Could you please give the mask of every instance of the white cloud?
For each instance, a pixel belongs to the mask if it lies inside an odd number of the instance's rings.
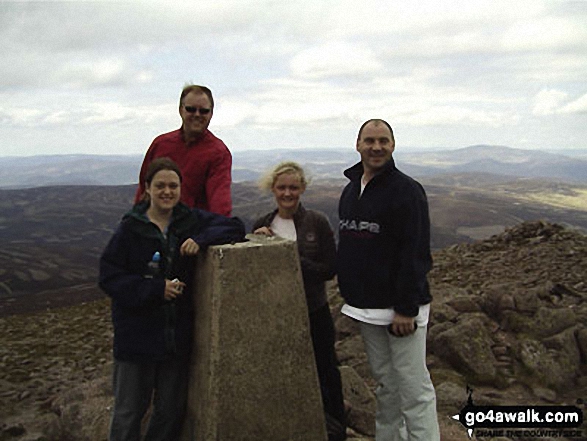
[[[467,127],[489,127],[496,128],[514,125],[519,122],[519,116],[508,112],[490,111],[462,106],[438,105],[434,105],[409,114],[401,114],[397,120],[402,123],[418,127],[427,126],[450,126],[459,125]]]
[[[534,98],[534,106],[532,112],[534,115],[543,116],[551,115],[557,112],[562,103],[567,99],[568,93],[559,90],[543,89]]]
[[[4,125],[26,128],[48,128],[66,125],[77,126],[99,126],[103,124],[152,124],[156,122],[166,121],[170,123],[172,119],[179,120],[176,107],[169,105],[140,107],[125,105],[115,102],[80,102],[68,104],[64,103],[59,107],[55,106],[51,108],[40,110],[29,107],[13,107],[0,109],[0,117]]]
[[[502,43],[504,48],[515,51],[528,50],[545,50],[552,49],[571,48],[577,44],[583,42],[580,46],[587,47],[584,42],[587,37],[587,30],[582,20],[578,20],[568,17],[563,18],[555,17],[542,17],[529,20],[522,20],[515,23],[505,32],[502,38]]]
[[[258,127],[268,128],[272,126],[281,127],[285,125],[297,125],[320,124],[326,121],[344,117],[361,105],[359,97],[353,96],[351,90],[324,81],[302,80],[281,78],[263,82],[260,91],[248,94],[245,101],[250,105],[241,107],[248,110],[248,121]]]
[[[144,138],[179,126],[176,100],[183,84],[190,81],[211,86],[217,98],[212,130],[232,134],[245,142],[260,136],[267,145],[311,145],[317,137],[326,145],[340,145],[345,129],[376,115],[395,120],[420,143],[450,145],[472,137],[471,142],[491,142],[499,131],[501,144],[509,139],[535,141],[525,133],[541,134],[538,141],[551,146],[560,140],[561,126],[567,132],[565,139],[584,140],[587,82],[587,2],[547,1],[416,0],[408,2],[338,0],[282,2],[266,0],[208,2],[192,1],[166,2],[137,0],[126,2],[0,2],[0,47],[4,48],[0,65],[0,150],[9,144],[18,152],[18,142],[30,142],[30,148],[45,149],[51,136],[74,148],[80,137],[64,140],[65,135],[91,129],[97,146],[118,149],[136,144],[136,139],[121,140],[125,136]],[[121,143],[121,148],[102,140],[104,133]]]
[[[519,77],[520,81],[542,84],[571,83],[575,83],[578,78],[587,78],[587,47],[584,52],[581,50],[573,52],[565,51],[553,53],[538,51],[511,60],[515,64],[515,72]]]
[[[587,114],[587,93],[579,98],[567,104],[560,109],[560,113],[567,114],[575,114],[573,113],[582,114]]]
[[[32,108],[14,107],[8,107],[6,108],[0,108],[0,113],[2,124],[8,126],[10,125],[25,126],[29,125],[32,121],[37,120],[43,116],[43,112],[40,110]]]
[[[229,98],[215,105],[213,120],[214,127],[234,127],[254,119],[254,116],[257,111],[257,106],[249,101],[247,101],[231,98]]]
[[[339,76],[349,77],[370,75],[380,73],[383,66],[371,49],[363,44],[342,42],[327,42],[324,44],[306,49],[297,54],[291,61],[291,69],[294,76],[307,79],[320,79]]]
[[[49,81],[59,84],[71,87],[85,87],[114,85],[137,82],[145,82],[150,80],[151,74],[145,71],[141,72],[133,71],[125,60],[118,58],[106,58],[94,60],[71,60],[60,65],[50,74]]]
[[[533,114],[539,116],[547,116],[557,114],[583,114],[587,113],[587,93],[574,100],[569,102],[569,93],[558,90],[545,89],[541,91],[535,96],[534,101]]]

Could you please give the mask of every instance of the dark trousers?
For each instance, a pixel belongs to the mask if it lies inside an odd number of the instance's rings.
[[[152,402],[153,410],[144,440],[149,441],[173,441],[179,438],[185,412],[187,397],[188,375],[188,360],[172,359],[167,361],[138,363],[131,362],[115,361],[113,381],[115,400],[110,429],[109,441],[139,441],[141,437],[141,422]]]
[[[324,410],[343,424],[345,424],[345,414],[341,378],[338,366],[338,362],[335,350],[335,332],[334,325],[328,304],[326,304],[316,311],[309,314],[310,322],[310,328],[314,351]]]

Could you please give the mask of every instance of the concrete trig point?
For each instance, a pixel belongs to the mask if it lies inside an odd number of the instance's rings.
[[[298,256],[295,242],[249,235],[250,242],[211,247],[198,258],[196,277],[194,350],[190,373],[190,386],[184,441],[323,441],[327,439],[319,386],[309,331],[308,317]]]

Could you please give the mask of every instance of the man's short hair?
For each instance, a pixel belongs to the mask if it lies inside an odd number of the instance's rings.
[[[383,124],[389,129],[391,136],[391,140],[395,142],[393,130],[389,123],[386,121],[382,119],[370,119],[363,123],[360,128],[358,133],[357,140],[358,142],[361,138],[362,132],[365,126],[368,124],[373,122],[377,124]]]
[[[182,106],[183,100],[189,93],[193,92],[205,94],[208,98],[210,102],[212,110],[214,107],[214,101],[211,90],[207,87],[199,85],[189,84],[183,88],[180,97],[180,101],[179,105]]]

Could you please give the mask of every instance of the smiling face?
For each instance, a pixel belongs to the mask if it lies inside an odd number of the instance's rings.
[[[156,173],[148,186],[147,185],[146,191],[150,198],[150,208],[159,212],[170,212],[179,201],[181,192],[181,182],[177,173],[172,170],[161,170]]]
[[[284,173],[277,176],[272,186],[271,190],[274,195],[278,208],[279,213],[281,217],[288,218],[292,216],[297,210],[300,200],[300,196],[305,191],[305,187],[302,183],[300,176],[295,173]]]
[[[204,92],[194,91],[187,94],[183,99],[179,110],[183,125],[182,125],[186,141],[192,141],[201,137],[209,125],[213,114],[212,105],[208,97]],[[208,113],[203,114],[204,111]]]
[[[380,171],[391,158],[395,147],[395,142],[391,133],[386,125],[378,121],[374,121],[367,124],[363,129],[360,138],[357,140],[356,149],[360,153],[365,175],[372,176]]]

